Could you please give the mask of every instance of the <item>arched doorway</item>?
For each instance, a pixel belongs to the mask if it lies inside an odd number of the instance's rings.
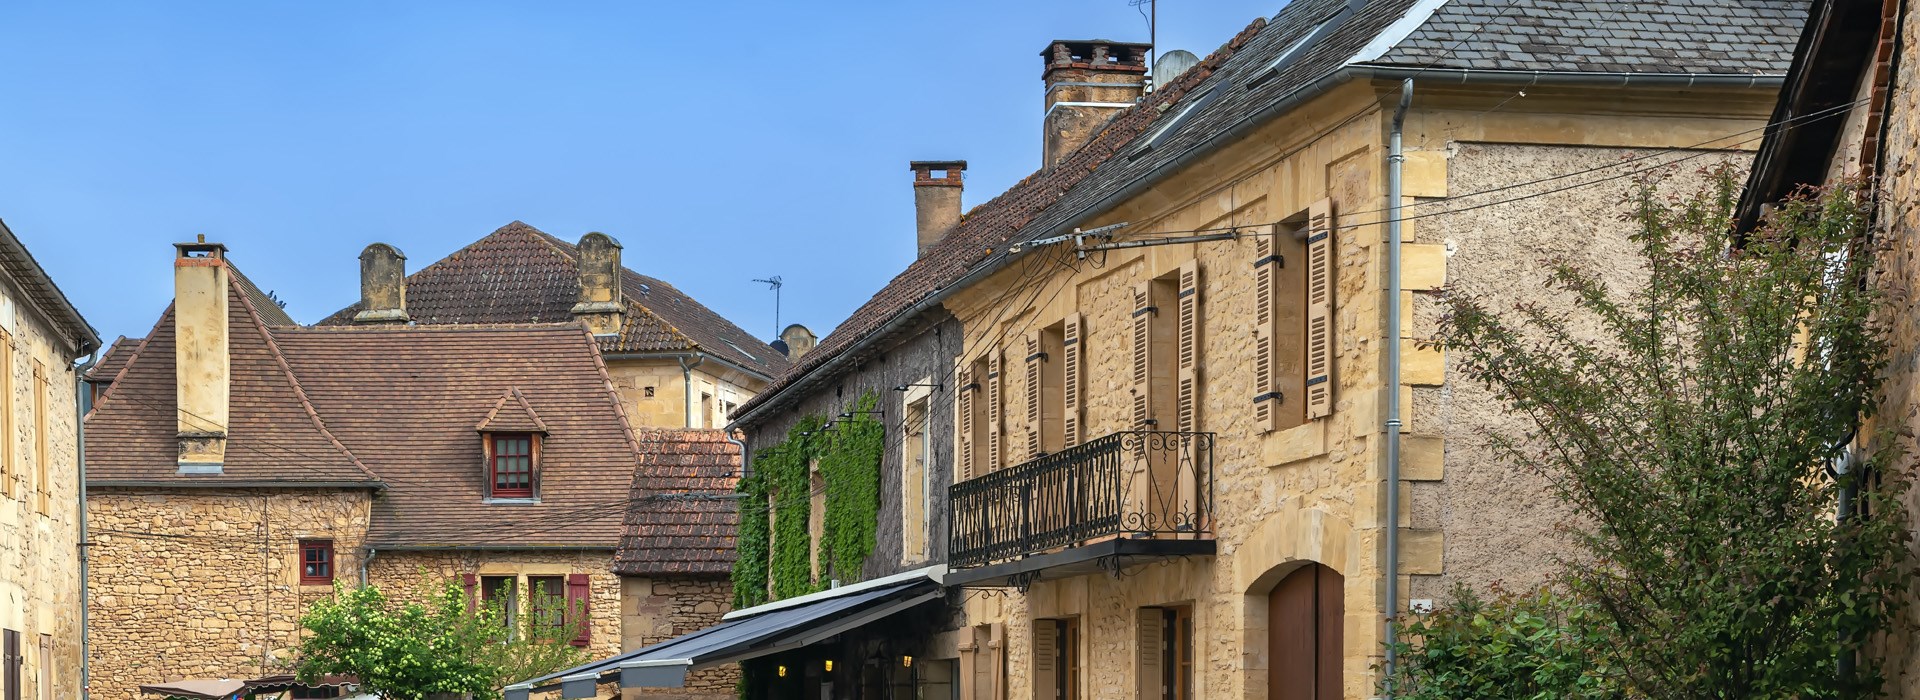
[[[1268,595],[1269,699],[1274,700],[1341,700],[1343,691],[1342,666],[1343,577],[1332,569],[1316,563],[1311,563],[1286,576]]]

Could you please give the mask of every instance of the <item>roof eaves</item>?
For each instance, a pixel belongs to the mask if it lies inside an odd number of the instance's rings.
[[[49,316],[69,334],[80,354],[88,354],[100,348],[101,340],[96,332],[25,246],[4,222],[0,222],[0,257],[12,275],[31,288],[24,290],[33,297],[36,306]]]

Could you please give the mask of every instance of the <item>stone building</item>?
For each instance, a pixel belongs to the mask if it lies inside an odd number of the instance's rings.
[[[0,400],[0,511],[0,694],[8,700],[77,697],[82,675],[82,501],[77,424],[80,388],[75,363],[98,350],[101,340],[11,230],[0,222]]]
[[[1913,256],[1920,251],[1920,181],[1913,172],[1920,149],[1920,99],[1912,93],[1920,75],[1910,68],[1920,55],[1907,39],[1907,29],[1920,29],[1920,12],[1898,2],[1846,2],[1819,0],[1810,4],[1807,21],[1771,121],[1794,126],[1770,131],[1760,148],[1740,203],[1740,226],[1756,226],[1768,207],[1804,187],[1829,185],[1845,178],[1872,177],[1876,204],[1874,234],[1885,241],[1883,276],[1874,281],[1890,292],[1885,320],[1891,339],[1882,407],[1857,433],[1875,440],[1894,435],[1897,457],[1891,468],[1910,478],[1915,469],[1914,430],[1920,427],[1920,319],[1913,291],[1920,275]],[[1859,660],[1862,665],[1876,665],[1889,681],[1888,697],[1920,699],[1920,641],[1912,630],[1920,615],[1910,601],[1905,620],[1872,658]],[[1909,518],[1920,514],[1920,494],[1907,493]]]
[[[220,243],[176,244],[174,302],[122,362],[87,418],[93,566],[88,586],[94,697],[133,698],[138,684],[185,678],[253,677],[282,667],[299,638],[298,619],[311,602],[346,586],[370,583],[401,597],[423,596],[435,582],[458,581],[472,598],[578,630],[574,643],[596,653],[615,653],[624,641],[676,623],[630,610],[623,596],[628,571],[655,575],[650,590],[688,597],[689,614],[719,617],[698,591],[731,556],[732,512],[721,499],[736,478],[732,446],[712,431],[634,430],[602,356],[605,343],[571,316],[547,323],[297,325],[236,268]],[[392,251],[375,243],[362,263]]]
[[[406,323],[421,325],[584,322],[593,330],[609,373],[636,427],[718,428],[726,423],[728,414],[790,366],[786,356],[667,283],[623,266],[621,244],[606,234],[589,233],[575,245],[516,221],[409,275],[405,273],[405,256],[389,246],[371,247],[362,256],[362,300],[318,322],[324,326]]]

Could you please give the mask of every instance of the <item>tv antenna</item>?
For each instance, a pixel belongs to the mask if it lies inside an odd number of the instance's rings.
[[[768,278],[762,279],[753,279],[752,282],[768,284],[775,297],[775,331],[774,336],[777,338],[783,329],[780,325],[780,290],[784,283],[781,276],[777,275],[773,275]]]
[[[1149,25],[1149,54],[1147,63],[1150,71],[1154,61],[1154,57],[1157,50],[1157,0],[1128,0],[1128,4],[1140,12]],[[1148,9],[1141,10],[1142,5]]]

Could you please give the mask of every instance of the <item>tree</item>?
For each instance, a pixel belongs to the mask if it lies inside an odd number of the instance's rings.
[[[509,624],[507,611],[497,604],[470,607],[468,595],[458,583],[447,579],[427,603],[392,601],[375,586],[362,586],[313,603],[301,623],[308,633],[297,649],[297,676],[307,683],[328,674],[354,675],[366,690],[388,700],[422,700],[433,693],[469,694],[477,700],[498,699],[504,686],[584,662],[584,652],[570,645],[578,628],[555,623],[550,617],[520,615],[517,623]],[[564,601],[544,600],[529,609],[563,610]],[[571,617],[584,625],[584,614]]]
[[[1599,273],[1569,260],[1552,261],[1549,287],[1569,300],[1573,313],[1525,301],[1496,313],[1494,299],[1450,296],[1441,341],[1458,367],[1532,422],[1524,434],[1488,436],[1504,460],[1543,470],[1584,521],[1572,526],[1582,552],[1566,561],[1569,592],[1597,609],[1610,630],[1599,651],[1635,695],[1664,698],[1858,698],[1876,692],[1882,680],[1871,670],[1836,679],[1836,668],[1897,623],[1908,576],[1905,512],[1897,502],[1905,484],[1881,468],[1891,458],[1890,439],[1855,440],[1874,413],[1887,344],[1876,318],[1884,294],[1872,282],[1877,250],[1868,235],[1870,204],[1853,185],[1783,203],[1760,229],[1741,238],[1730,228],[1741,181],[1728,169],[1690,199],[1662,199],[1651,181],[1640,183],[1628,203],[1642,282],[1624,290],[1608,288]],[[1836,499],[1861,485],[1856,518],[1835,518]],[[1849,455],[1849,444],[1868,444],[1842,474],[1831,468]]]

